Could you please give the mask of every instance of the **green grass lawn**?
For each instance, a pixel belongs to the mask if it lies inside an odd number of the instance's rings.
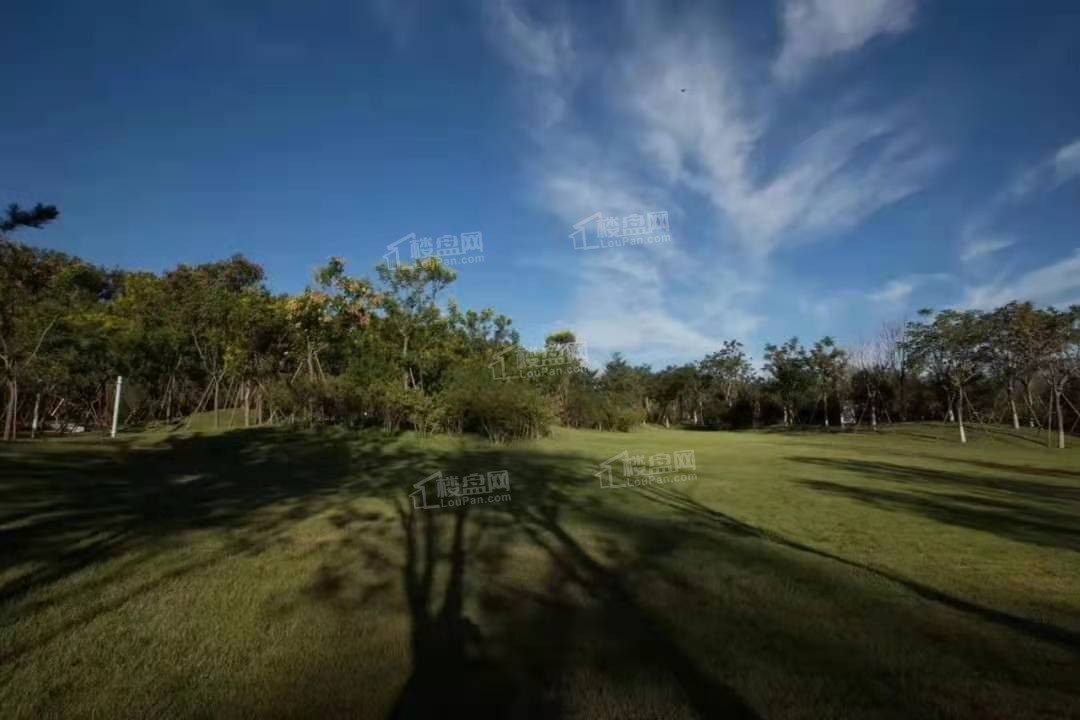
[[[1080,450],[1048,451],[1036,436],[976,433],[967,447],[939,426],[907,424],[875,434],[721,433],[650,429],[628,434],[559,430],[544,442],[499,448],[472,439],[400,437],[350,431],[245,430],[22,442],[0,449],[0,709],[1,717],[457,717],[671,718],[1004,718],[1080,716]],[[510,474],[510,500],[496,504],[415,511],[406,493],[436,469],[455,475],[506,469]],[[645,488],[600,488],[596,464],[623,451],[643,456],[686,449],[696,452],[697,479]]]

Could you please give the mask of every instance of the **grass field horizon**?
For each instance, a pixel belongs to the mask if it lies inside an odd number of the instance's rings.
[[[706,432],[650,427],[622,434],[558,428],[544,440],[499,447],[471,437],[387,435],[372,431],[263,427],[215,432],[203,417],[186,432],[147,431],[110,441],[97,435],[17,443],[0,449],[0,703],[5,717],[88,716],[428,717],[470,710],[482,717],[678,718],[687,717],[1067,717],[1080,713],[1080,562],[1080,449],[1048,450],[1037,433],[974,430],[965,446],[942,424],[883,425],[880,432]],[[507,470],[510,500],[484,505],[416,511],[407,493],[436,470],[457,475]],[[647,455],[694,450],[696,479],[647,487],[602,488],[596,474],[600,463],[620,454]]]

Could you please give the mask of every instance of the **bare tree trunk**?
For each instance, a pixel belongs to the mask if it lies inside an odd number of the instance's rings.
[[[244,427],[250,427],[250,385],[245,381],[243,385],[244,418]]]
[[[216,377],[214,381],[213,397],[214,425],[215,429],[220,429],[219,399],[219,395],[220,377]]]
[[[963,403],[964,397],[962,388],[959,394],[959,400],[957,404],[957,414],[960,438],[961,444],[966,444],[967,441],[963,419]]]
[[[35,439],[39,421],[39,412],[41,396],[40,392],[35,395],[35,400],[33,408],[33,414],[31,428],[31,439]]]
[[[876,433],[877,429],[877,423],[876,406],[872,401],[870,405],[871,415],[871,424],[872,428]]]
[[[10,441],[14,439],[14,429],[15,401],[17,396],[17,392],[14,380],[8,380],[8,395],[4,418],[3,441]]]
[[[1020,424],[1015,399],[1015,392],[1014,383],[1010,380],[1008,388],[1009,400],[1012,416],[1014,429],[1019,430],[1020,428]]]
[[[1047,432],[1047,447],[1052,448],[1052,431],[1054,407],[1053,399],[1055,390],[1052,388],[1050,397],[1047,404],[1048,410],[1048,417],[1046,430]]]
[[[1058,388],[1055,393],[1055,399],[1056,411],[1058,419],[1058,449],[1065,449],[1065,442],[1064,419],[1061,407],[1061,399],[1062,391]]]
[[[171,421],[172,400],[173,376],[170,376],[169,381],[167,385],[166,396],[165,419],[166,423]]]
[[[1034,400],[1031,392],[1030,381],[1025,381],[1025,401],[1029,419],[1029,427],[1034,428],[1038,426],[1041,430],[1041,424],[1037,416],[1037,412],[1034,405]]]
[[[829,421],[828,408],[827,393],[823,394],[824,418],[824,425],[827,429],[829,426]]]
[[[10,406],[9,415],[10,430],[6,438],[12,441],[17,439],[17,423],[18,401],[18,381],[15,379],[10,382],[9,387]]]
[[[899,374],[899,394],[900,416],[901,422],[907,422],[907,410],[905,396],[906,374],[906,365],[902,362]]]

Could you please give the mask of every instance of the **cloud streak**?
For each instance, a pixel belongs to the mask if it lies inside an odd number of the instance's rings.
[[[1067,305],[1080,303],[1080,247],[1070,255],[1012,278],[1003,278],[977,286],[967,288],[962,306],[981,309],[989,309],[1016,300],[1050,304]]]
[[[783,83],[791,83],[797,80],[815,63],[836,54],[856,50],[878,36],[897,35],[907,31],[913,24],[917,4],[912,0],[786,0],[782,10],[783,44],[773,66],[773,75]]]
[[[766,319],[753,309],[774,273],[769,258],[786,247],[813,242],[855,226],[878,211],[924,189],[945,157],[903,106],[857,111],[840,102],[834,115],[791,136],[776,132],[782,122],[780,88],[756,87],[755,78],[770,77],[770,59],[745,57],[726,39],[717,18],[699,14],[653,22],[632,13],[612,21],[622,29],[619,44],[586,52],[574,44],[584,34],[563,19],[544,24],[519,1],[502,0],[490,14],[492,42],[517,74],[521,95],[550,106],[522,114],[522,123],[537,142],[537,152],[528,159],[539,206],[570,225],[596,212],[616,215],[660,209],[670,212],[677,249],[656,247],[603,251],[613,258],[577,257],[575,326],[592,348],[626,350],[647,357],[699,355],[718,346],[720,336],[746,340]],[[893,2],[869,14],[830,16],[834,35],[814,57],[861,45],[872,36],[902,27]],[[816,14],[834,12],[829,3],[811,3]],[[676,221],[694,214],[693,232]],[[694,242],[695,259],[683,255]],[[715,255],[716,263],[705,264],[701,257]]]

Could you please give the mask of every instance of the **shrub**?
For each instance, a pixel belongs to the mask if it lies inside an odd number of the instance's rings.
[[[441,401],[447,426],[458,431],[483,433],[494,442],[500,443],[522,438],[537,438],[547,434],[554,417],[550,401],[529,383],[495,380],[487,368],[463,368],[452,373],[442,394]]]

